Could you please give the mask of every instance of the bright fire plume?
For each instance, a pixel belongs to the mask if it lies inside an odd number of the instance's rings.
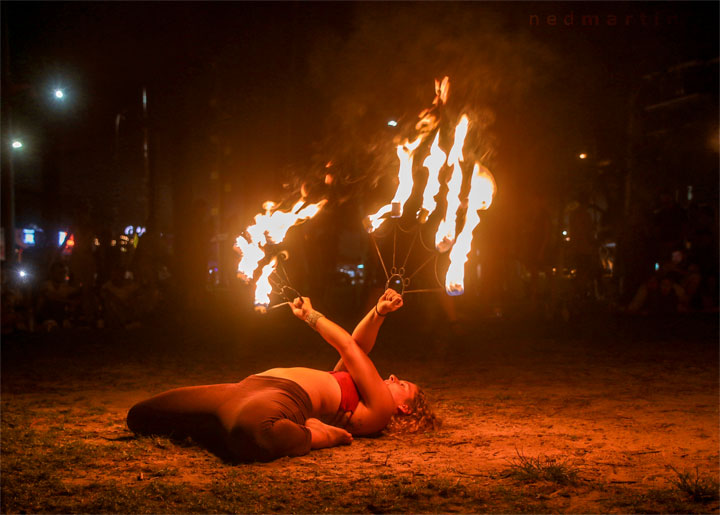
[[[469,122],[467,116],[463,115],[455,130],[455,136],[453,146],[449,153],[447,161],[452,168],[451,172],[451,177],[448,182],[447,203],[445,215],[437,230],[435,242],[436,248],[441,252],[445,252],[451,248],[455,239],[455,230],[457,210],[460,206],[460,199],[459,197],[462,184],[462,172],[460,163],[464,160],[462,150],[468,130]]]
[[[463,171],[460,164],[464,161],[463,149],[470,125],[469,118],[463,114],[455,128],[454,141],[448,155],[439,147],[440,133],[438,129],[428,155],[423,162],[423,166],[428,169],[428,179],[423,192],[422,205],[417,214],[418,222],[423,225],[432,213],[439,208],[435,199],[442,187],[440,175],[445,165],[449,166],[446,200],[435,238],[435,248],[442,253],[449,251],[450,263],[445,282],[445,291],[452,296],[464,293],[464,268],[472,245],[472,234],[480,220],[478,211],[489,209],[496,191],[496,186],[493,175],[483,166],[476,162],[473,171],[467,199],[460,198],[463,181]],[[371,234],[385,221],[386,214],[395,219],[402,216],[403,205],[411,195],[413,185],[412,170],[414,151],[423,139],[439,127],[442,107],[447,101],[450,86],[448,76],[441,81],[435,80],[435,97],[431,107],[422,111],[415,128],[420,134],[414,142],[398,146],[397,151],[400,162],[396,194],[391,203],[382,207],[374,214],[367,217],[365,226]],[[464,224],[456,238],[457,218],[464,202],[467,207]]]
[[[369,232],[374,232],[383,222],[383,216],[389,212],[393,218],[398,218],[402,216],[402,208],[412,192],[413,186],[412,165],[413,167],[413,154],[422,141],[423,137],[419,136],[412,142],[407,141],[403,144],[397,146],[397,155],[400,160],[400,164],[398,172],[398,185],[394,196],[390,204],[382,207],[375,214],[368,216],[369,228]]]
[[[271,301],[269,296],[272,291],[272,286],[269,279],[276,267],[277,263],[277,258],[273,258],[270,263],[266,264],[263,268],[260,276],[257,281],[255,291],[255,306],[265,310]]]
[[[235,248],[242,255],[238,265],[238,276],[246,282],[251,282],[260,262],[265,258],[265,247],[269,244],[278,244],[282,242],[291,227],[298,225],[315,216],[327,202],[326,200],[304,206],[306,200],[302,197],[290,210],[286,211],[277,210],[274,203],[270,201],[263,203],[264,213],[257,214],[254,219],[255,223],[246,229],[247,236],[237,236]],[[271,262],[265,265],[255,285],[255,306],[267,306],[269,302],[269,294],[272,290],[269,279],[270,275],[274,270],[277,262],[274,257]]]
[[[450,264],[446,275],[445,286],[446,292],[450,295],[461,295],[464,291],[464,270],[471,247],[473,236],[473,231],[480,221],[478,210],[485,210],[489,208],[496,190],[494,178],[486,168],[476,163],[474,167],[468,201],[465,223],[450,252]]]
[[[422,206],[419,214],[421,223],[425,222],[428,215],[434,211],[437,205],[434,198],[439,192],[441,185],[439,178],[440,172],[446,161],[446,154],[439,146],[439,130],[431,146],[430,153],[423,162],[423,166],[428,169],[428,178],[424,192]]]

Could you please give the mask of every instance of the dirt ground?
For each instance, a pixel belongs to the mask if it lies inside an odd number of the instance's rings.
[[[425,389],[444,423],[438,432],[402,437],[357,438],[350,446],[314,451],[305,456],[255,464],[229,465],[191,442],[132,436],[125,424],[126,411],[137,401],[173,387],[237,381],[251,373],[277,366],[333,367],[333,350],[288,313],[278,309],[262,319],[248,314],[236,317],[228,310],[192,317],[171,317],[138,329],[122,331],[76,329],[29,337],[5,337],[2,346],[2,513],[355,512],[718,513],[719,436],[718,389],[718,338],[716,317],[652,321],[624,320],[603,314],[565,325],[520,318],[467,321],[450,333],[443,322],[410,309],[387,321],[373,357],[382,375],[393,373],[415,381]]]

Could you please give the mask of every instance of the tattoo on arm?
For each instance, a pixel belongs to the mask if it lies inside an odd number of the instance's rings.
[[[317,321],[324,316],[323,314],[315,310],[312,310],[307,316],[305,320],[308,325],[313,329],[316,330]]]

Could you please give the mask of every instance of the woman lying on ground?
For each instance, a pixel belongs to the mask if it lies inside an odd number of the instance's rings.
[[[297,299],[290,305],[293,313],[315,330],[340,353],[340,359],[332,372],[303,368],[274,368],[249,377],[238,383],[179,388],[160,394],[133,406],[127,416],[128,427],[135,433],[164,435],[179,438],[190,437],[221,457],[234,461],[268,461],[284,456],[302,456],[311,450],[351,443],[353,436],[376,434],[386,428],[399,431],[414,431],[436,427],[436,419],[426,404],[424,394],[416,385],[392,375],[384,381],[367,355],[375,344],[378,331],[386,315],[403,306],[402,296],[389,288],[349,336],[346,331],[312,308],[309,298]]]

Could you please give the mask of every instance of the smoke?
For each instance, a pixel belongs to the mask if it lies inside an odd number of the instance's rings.
[[[332,159],[340,183],[352,192],[350,196],[363,196],[377,188],[384,194],[393,187],[384,180],[397,170],[397,162],[394,147],[405,139],[414,137],[418,112],[429,106],[434,96],[434,79],[450,76],[450,91],[448,103],[442,110],[441,133],[452,137],[452,128],[464,112],[470,116],[472,126],[465,148],[466,163],[478,160],[493,170],[497,155],[499,134],[495,122],[500,118],[516,120],[529,103],[534,91],[545,86],[556,76],[561,60],[524,30],[512,25],[513,11],[498,12],[493,4],[393,3],[389,4],[364,4],[355,9],[353,28],[346,34],[328,34],[319,39],[309,61],[308,78],[312,86],[320,91],[329,108],[325,121],[326,138],[315,147],[318,161]],[[397,120],[398,127],[388,127],[387,120]]]

